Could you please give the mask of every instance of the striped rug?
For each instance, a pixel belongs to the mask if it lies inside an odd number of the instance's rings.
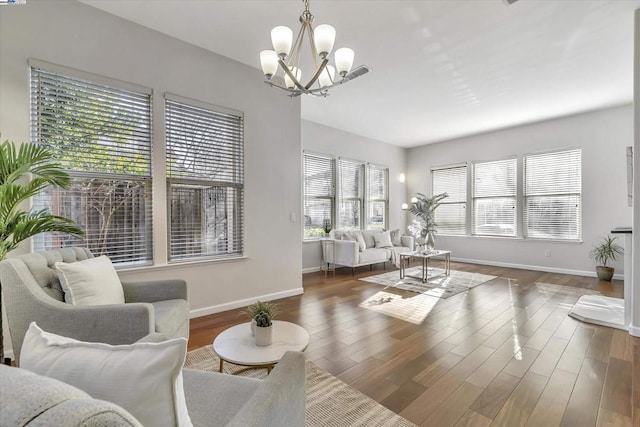
[[[338,427],[346,426],[415,427],[415,425],[325,371],[310,361],[306,361],[306,416],[307,426]],[[185,368],[214,372],[218,372],[219,358],[213,353],[211,345],[188,352],[186,357]],[[251,369],[240,373],[239,375],[255,378],[266,378],[266,369]],[[225,362],[224,367],[225,372],[231,374],[242,368]]]

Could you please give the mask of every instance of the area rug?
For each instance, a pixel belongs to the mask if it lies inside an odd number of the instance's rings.
[[[422,267],[417,266],[406,269],[406,274],[404,279],[400,279],[399,271],[394,271],[368,277],[360,278],[360,280],[373,283],[390,288],[394,288],[406,290],[438,298],[445,299],[465,291],[488,281],[495,279],[498,276],[487,275],[476,273],[453,270],[450,271],[450,275],[446,277],[444,269],[434,268],[428,268],[428,281],[423,284],[420,278],[422,273]]]
[[[345,427],[350,426],[417,427],[414,424],[396,414],[367,396],[320,368],[311,361],[306,361],[306,422],[307,426]],[[211,345],[188,352],[186,357],[185,368],[214,372],[218,372],[219,358],[214,354]],[[266,369],[252,369],[239,373],[239,375],[255,378],[266,378]],[[230,374],[242,368],[225,362],[224,371]]]

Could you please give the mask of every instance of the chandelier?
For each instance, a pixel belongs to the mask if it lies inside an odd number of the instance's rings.
[[[272,29],[271,34],[272,45],[274,50],[264,50],[260,52],[261,67],[267,79],[265,83],[288,92],[292,98],[304,94],[319,96],[327,96],[329,89],[354,79],[370,71],[368,67],[363,65],[351,70],[355,55],[352,49],[344,47],[336,50],[334,55],[335,65],[329,65],[329,56],[333,48],[336,32],[335,28],[326,24],[319,25],[314,29],[312,25],[314,17],[309,10],[309,0],[304,0],[305,9],[300,18],[301,27],[296,38],[293,43],[293,31],[285,26],[277,26]],[[302,48],[305,36],[308,40],[315,70],[306,84],[302,82],[302,70],[300,66]]]

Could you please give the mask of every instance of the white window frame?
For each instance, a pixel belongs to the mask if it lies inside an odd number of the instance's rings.
[[[134,185],[123,189],[121,184],[118,191],[126,191],[131,187],[133,192],[126,196],[133,205],[135,198],[143,200],[142,206],[143,220],[135,225],[130,233],[120,239],[129,241],[129,247],[113,245],[105,250],[107,235],[103,230],[86,229],[87,235],[81,238],[53,233],[46,233],[35,236],[33,240],[34,249],[42,250],[74,245],[86,246],[97,255],[105,254],[110,256],[114,264],[120,267],[148,265],[153,264],[152,183],[153,167],[152,150],[153,140],[152,93],[151,89],[36,60],[30,59],[31,81],[30,97],[37,100],[32,102],[31,122],[32,130],[32,141],[36,143],[48,143],[49,135],[42,135],[43,126],[40,121],[43,113],[39,111],[40,82],[36,88],[33,75],[38,74],[41,78],[50,80],[55,85],[75,87],[78,94],[82,93],[83,101],[92,106],[88,101],[99,98],[120,100],[127,107],[121,111],[143,112],[148,118],[140,128],[136,127],[136,136],[128,136],[137,143],[121,151],[123,170],[130,164],[146,168],[147,172],[124,172],[100,171],[100,163],[95,164],[95,169],[88,164],[84,167],[67,167],[73,187],[75,183],[86,186],[103,185],[99,183],[119,182]],[[39,209],[52,206],[54,200],[63,200],[66,196],[79,198],[71,200],[67,205],[75,205],[78,201],[84,205],[90,203],[83,190],[66,190],[50,188],[33,199],[34,207]],[[107,163],[119,153],[113,148],[115,143],[107,145],[108,137],[93,141],[93,146],[104,158]],[[94,210],[87,208],[79,211],[78,216],[95,225],[95,221],[82,214]],[[116,138],[126,137],[116,129],[109,134]],[[101,116],[96,119],[101,125],[93,125],[105,127],[104,120]],[[118,203],[112,207],[112,214],[122,207]],[[64,215],[76,220],[75,213],[71,212]],[[135,184],[142,189],[142,193],[136,193]],[[147,157],[147,161],[140,161],[140,154]],[[87,111],[98,111],[92,107],[87,107]],[[136,120],[144,116],[135,115]],[[112,226],[103,224],[98,227]],[[77,156],[73,158],[87,159]],[[55,209],[52,213],[59,214]],[[79,223],[84,229],[85,224]],[[131,215],[136,212],[126,212]],[[109,199],[113,201],[113,194]],[[131,247],[138,249],[132,251]],[[103,207],[103,202],[98,207]],[[54,151],[56,146],[53,142]]]
[[[364,228],[368,230],[380,230],[389,228],[389,168],[386,166],[373,163],[367,163],[365,169],[365,203],[366,207],[365,212],[365,221]],[[370,175],[373,168],[383,172],[383,198],[373,197],[370,191],[371,178]],[[376,203],[384,203],[384,215],[383,213],[384,220],[381,228],[372,228],[370,215],[372,207]]]
[[[210,197],[209,190],[214,190],[214,194],[224,195],[225,203],[223,207],[227,220],[223,225],[226,237],[222,243],[226,249],[218,251],[210,248],[219,245],[211,243],[216,239],[206,225],[201,223],[201,253],[194,249],[189,250],[192,254],[174,255],[171,249],[179,244],[172,241],[172,221],[168,220],[167,254],[170,263],[177,263],[203,259],[224,259],[244,256],[244,114],[238,111],[167,93],[165,97],[165,119],[167,174],[167,218],[172,219],[172,188],[186,188],[201,189],[201,197]],[[208,115],[211,120],[206,126],[218,127],[218,132],[225,133],[227,145],[223,151],[214,146],[202,147],[226,160],[222,166],[231,171],[230,176],[225,174],[214,179],[193,175],[182,176],[180,175],[172,176],[171,171],[172,165],[169,153],[172,135],[170,127],[169,109],[175,109],[176,114],[183,110],[187,121],[199,119],[205,119]],[[239,122],[239,127],[233,128],[234,122]],[[205,166],[212,166],[214,162],[207,162]],[[202,213],[201,220],[205,219],[206,215]],[[240,135],[227,135],[236,132]],[[232,160],[227,160],[230,155]]]
[[[431,192],[432,196],[441,193],[439,190],[436,190],[436,181],[435,177],[438,172],[456,169],[464,169],[464,184],[465,190],[464,199],[460,201],[452,201],[450,196],[441,202],[441,205],[462,205],[465,213],[464,217],[464,223],[462,232],[458,233],[447,232],[440,229],[441,226],[438,217],[438,210],[435,211],[435,222],[439,225],[438,234],[445,236],[467,236],[469,233],[468,209],[467,209],[469,197],[469,165],[466,163],[459,163],[450,165],[434,167],[430,169],[431,181]]]
[[[342,230],[355,230],[354,228],[345,226],[341,221],[341,208],[343,203],[354,202],[358,203],[359,215],[360,220],[358,230],[364,230],[365,214],[364,208],[365,204],[365,181],[364,177],[366,173],[365,168],[366,163],[362,161],[338,157],[337,161],[337,181],[338,199],[336,205],[337,214],[336,221],[336,228]],[[345,197],[344,193],[342,171],[341,167],[343,163],[345,164],[350,163],[357,166],[359,170],[358,184],[359,188],[358,193],[358,197]]]
[[[523,236],[525,239],[542,240],[553,240],[569,242],[582,242],[582,149],[579,147],[568,147],[549,151],[530,153],[523,155],[522,180],[523,182],[522,189],[522,204]],[[579,189],[576,191],[561,191],[527,194],[527,181],[528,169],[532,168],[532,165],[528,165],[528,159],[545,156],[562,155],[573,152],[578,152],[577,176]],[[528,200],[538,198],[565,198],[567,197],[575,197],[577,201],[575,222],[577,230],[575,237],[565,238],[557,235],[551,236],[543,236],[539,233],[532,232],[529,225]],[[537,173],[545,176],[549,176],[549,170],[544,170]],[[554,183],[554,188],[562,188],[561,182]],[[556,158],[555,162],[559,162]]]
[[[320,236],[306,236],[306,204],[307,200],[330,200],[330,219],[332,228],[335,228],[336,224],[337,207],[336,186],[336,179],[337,171],[336,158],[330,155],[312,152],[313,151],[303,151],[302,160],[302,199],[303,205],[302,210],[303,220],[301,221],[302,225],[303,241],[317,240]],[[306,192],[305,173],[306,162],[305,160],[306,156],[320,158],[329,160],[331,172],[331,189],[330,194],[323,196],[307,196]]]
[[[518,208],[518,184],[517,180],[518,174],[518,162],[517,156],[511,156],[506,158],[491,160],[476,161],[472,162],[471,189],[471,203],[472,209],[471,232],[472,236],[485,237],[518,238],[518,219],[519,215]],[[476,202],[482,200],[513,200],[514,217],[513,230],[513,234],[506,234],[495,232],[479,232],[476,218],[478,211]],[[477,196],[476,176],[478,165],[500,162],[513,162],[514,174],[513,195],[503,193],[489,196]],[[495,227],[499,227],[501,224],[495,224]]]

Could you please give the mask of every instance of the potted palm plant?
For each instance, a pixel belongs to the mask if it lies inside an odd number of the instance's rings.
[[[449,197],[447,193],[442,193],[429,197],[421,193],[417,193],[415,197],[412,198],[411,203],[407,208],[410,213],[414,214],[417,218],[409,228],[412,233],[416,237],[416,241],[421,242],[425,245],[425,251],[432,252],[435,247],[435,235],[437,232],[437,225],[435,221],[435,209],[440,206],[442,202],[445,198]]]
[[[615,242],[618,237],[612,237],[609,235],[603,239],[601,244],[595,245],[589,254],[591,258],[595,259],[598,264],[602,264],[596,266],[596,272],[597,276],[600,280],[611,281],[615,271],[613,267],[607,266],[607,263],[610,259],[615,261],[618,255],[623,254],[623,248]]]
[[[46,209],[33,211],[26,211],[21,208],[29,199],[51,185],[63,188],[68,188],[70,181],[70,177],[54,159],[54,154],[48,147],[39,144],[25,143],[19,145],[7,140],[0,144],[0,261],[21,242],[30,237],[45,232],[61,232],[79,236],[84,234],[83,230],[72,221],[66,218],[50,214]],[[0,361],[3,357],[2,332],[2,321],[0,316]]]
[[[277,312],[277,308],[276,304],[258,301],[257,302],[247,307],[246,312],[252,318],[251,327],[255,337],[256,345],[261,346],[268,346],[272,344],[273,336],[273,325],[272,321]]]

